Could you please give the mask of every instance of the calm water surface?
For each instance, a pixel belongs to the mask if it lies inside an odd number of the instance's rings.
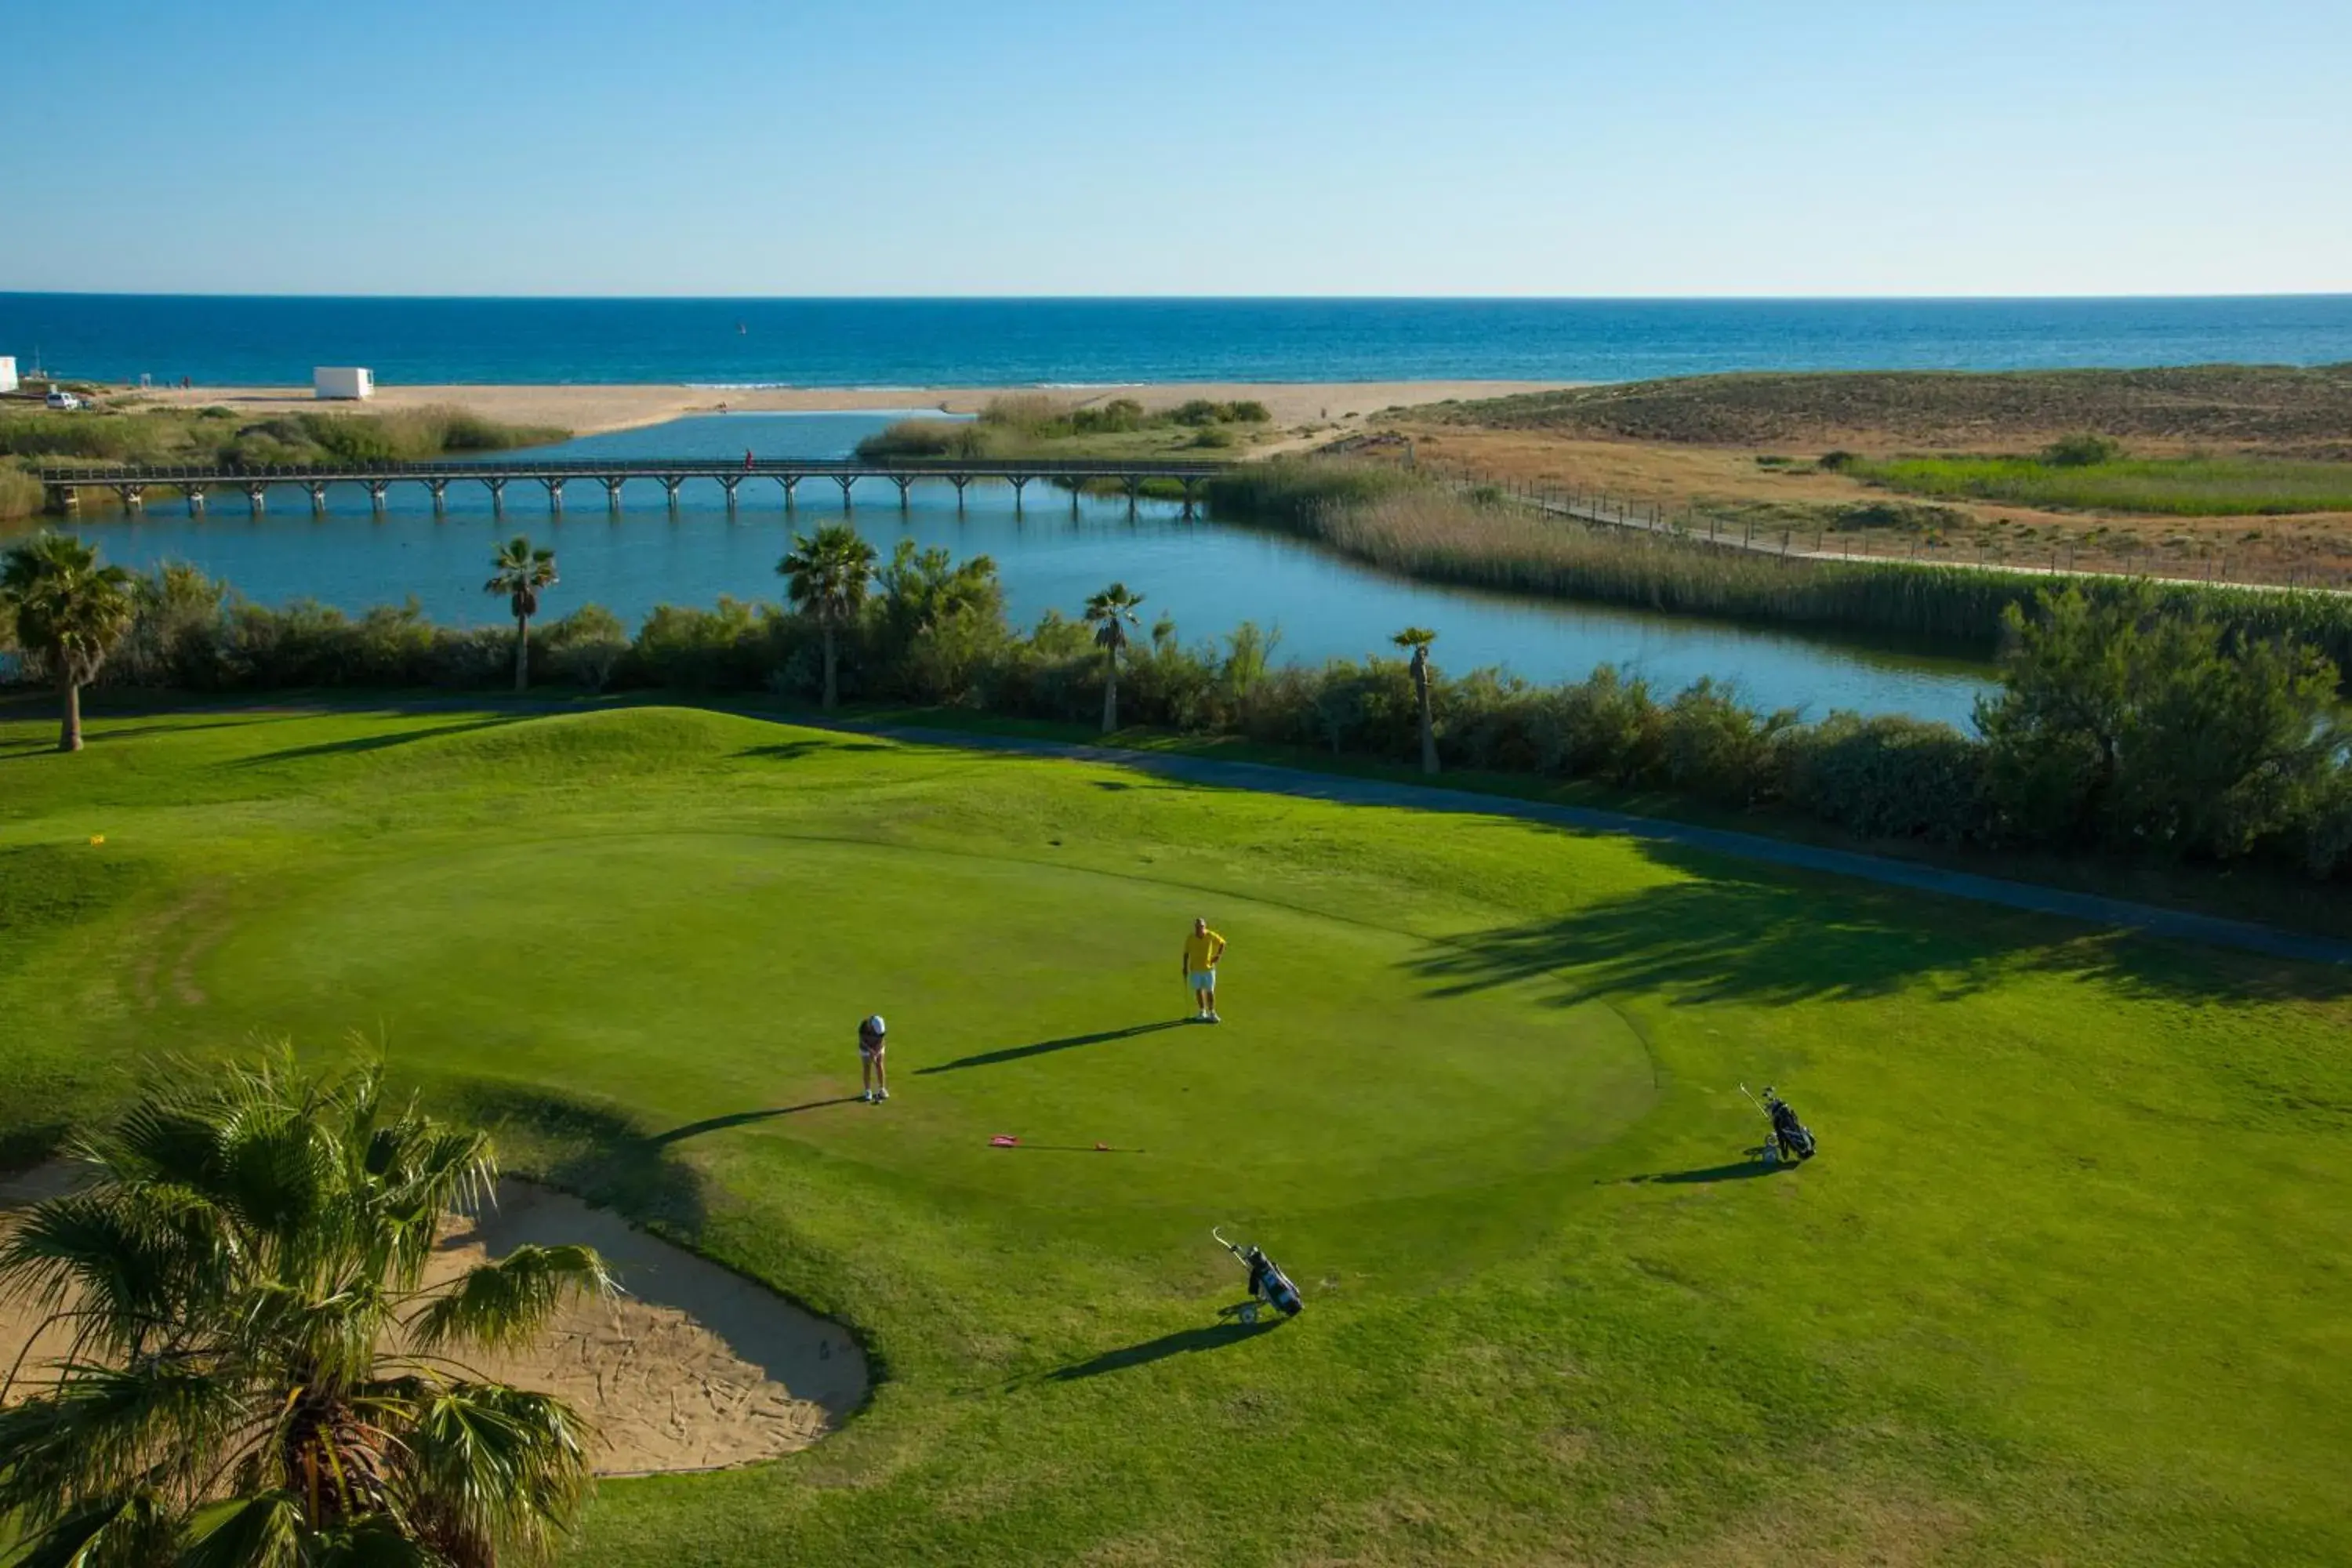
[[[1706,675],[1732,681],[1759,705],[1907,713],[1964,724],[1987,676],[1983,668],[1762,630],[1609,608],[1511,599],[1401,581],[1336,560],[1301,543],[1215,522],[1185,521],[1174,503],[1082,500],[1034,483],[1021,510],[1006,487],[974,484],[961,515],[947,484],[917,484],[905,511],[887,480],[859,484],[850,518],[886,557],[900,538],[997,560],[1013,618],[1025,625],[1050,608],[1075,616],[1087,595],[1116,578],[1145,594],[1144,622],[1169,614],[1186,640],[1221,636],[1244,618],[1281,631],[1278,658],[1311,663],[1388,649],[1387,636],[1409,623],[1438,628],[1440,663],[1454,670],[1495,664],[1538,681],[1580,677],[1603,661],[1631,667],[1669,691]],[[548,596],[548,615],[597,601],[633,622],[658,603],[708,605],[720,596],[781,599],[774,566],[793,531],[842,517],[840,489],[832,479],[803,480],[791,517],[773,480],[746,481],[732,513],[715,482],[689,483],[674,512],[651,479],[629,487],[616,513],[593,481],[572,481],[562,514],[551,515],[538,484],[512,484],[500,518],[479,486],[453,487],[438,517],[421,485],[395,485],[381,515],[356,485],[331,489],[327,513],[313,517],[304,490],[280,486],[258,520],[237,493],[215,493],[210,516],[191,520],[179,501],[156,501],[143,521],[101,512],[83,528],[113,560],[142,569],[167,559],[189,561],[264,604],[307,596],[352,611],[415,597],[435,618],[455,625],[504,620],[503,603],[480,592],[496,542],[520,531],[558,550],[562,583]],[[842,456],[890,415],[726,415],[579,439],[548,450],[565,456]]]

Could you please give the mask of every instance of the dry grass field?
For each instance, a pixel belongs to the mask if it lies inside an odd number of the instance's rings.
[[[2339,464],[2352,482],[2352,367],[2219,367],[1979,374],[1894,373],[1711,376],[1594,387],[1385,410],[1380,426],[1412,439],[1423,460],[1515,483],[1614,493],[1722,515],[1760,531],[1915,534],[1930,549],[2032,561],[2057,551],[2074,564],[2273,582],[2339,584],[2352,576],[2352,510],[2327,510],[2252,517],[2038,504],[1958,495],[1922,498],[1818,460],[1835,451],[1874,461],[1926,454],[2030,455],[2063,437],[2090,432],[2114,440],[2135,460],[2226,457],[2312,468]]]

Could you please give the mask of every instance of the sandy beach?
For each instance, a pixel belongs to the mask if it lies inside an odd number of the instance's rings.
[[[579,435],[641,426],[699,414],[859,410],[976,412],[993,397],[1038,391],[1081,405],[1125,396],[1156,408],[1199,397],[1225,401],[1254,398],[1267,405],[1277,426],[1348,425],[1387,407],[1540,390],[1566,384],[1509,381],[1404,381],[1270,384],[1250,383],[1181,383],[1073,386],[725,388],[682,385],[380,385],[375,397],[363,404],[321,403],[305,387],[230,387],[159,388],[142,395],[154,403],[198,406],[223,405],[257,414],[328,410],[376,411],[454,404],[509,423],[562,426]]]

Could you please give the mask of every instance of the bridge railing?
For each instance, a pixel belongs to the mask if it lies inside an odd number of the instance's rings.
[[[754,458],[749,463],[724,458],[530,459],[487,458],[459,460],[288,465],[124,465],[42,468],[37,473],[42,483],[56,485],[197,482],[251,484],[383,479],[453,479],[593,477],[713,478],[734,475],[983,478],[1210,478],[1233,467],[1229,461],[1083,459],[962,459]]]

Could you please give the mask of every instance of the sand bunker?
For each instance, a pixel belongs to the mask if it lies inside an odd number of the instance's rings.
[[[824,1435],[863,1401],[869,1383],[864,1355],[845,1331],[713,1264],[635,1229],[616,1215],[527,1182],[500,1183],[496,1208],[446,1236],[427,1276],[435,1283],[522,1244],[583,1243],[600,1251],[627,1294],[614,1302],[574,1302],[530,1349],[467,1362],[484,1374],[570,1400],[598,1429],[593,1468],[604,1476],[707,1468],[771,1458],[800,1449]],[[72,1168],[55,1163],[0,1182],[0,1212],[67,1190]],[[13,1360],[41,1316],[21,1300],[0,1300],[0,1353]],[[40,1381],[39,1364],[66,1350],[63,1336],[53,1332],[30,1347],[24,1375]]]

